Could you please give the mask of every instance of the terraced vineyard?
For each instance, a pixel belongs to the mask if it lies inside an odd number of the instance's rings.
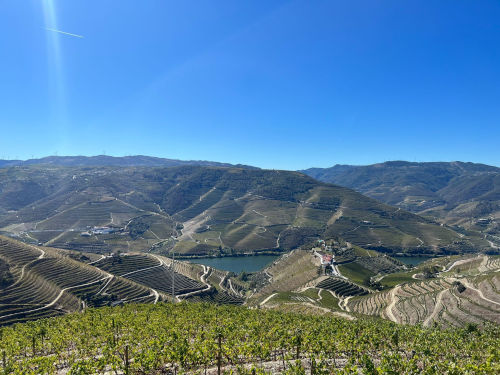
[[[11,275],[5,285],[0,291],[0,325],[3,325],[84,310],[89,307],[95,307],[133,302],[152,303],[170,299],[173,283],[172,260],[161,256],[144,254],[130,254],[109,256],[84,253],[34,246],[0,236],[0,266]],[[204,266],[182,262],[175,262],[175,293],[177,300],[206,301],[218,304],[243,304],[246,300],[235,288],[227,276],[227,272],[212,269]]]
[[[78,286],[78,282],[73,284],[68,280],[64,280],[64,285],[58,285],[56,281],[61,281],[54,272],[55,267],[44,259],[45,253],[39,252],[37,257],[34,253],[36,250],[29,248],[24,254],[22,245],[16,244],[11,247],[8,242],[0,240],[0,245],[3,258],[15,272],[15,282],[0,291],[0,324],[15,322],[55,315],[68,311],[74,311],[78,309],[80,304],[79,300],[70,295],[63,295],[63,287]],[[46,268],[54,280],[44,277],[40,273]],[[83,272],[76,275],[78,281],[85,277],[85,273]],[[97,281],[94,274],[88,274],[90,280]]]
[[[112,221],[112,214],[126,221],[141,214],[141,211],[133,208],[115,199],[108,198],[107,200],[93,201],[87,201],[62,211],[42,221],[38,222],[35,226],[35,230],[65,230],[73,228],[84,230],[88,226],[95,226],[104,225]]]
[[[89,253],[102,254],[108,253],[111,251],[111,247],[103,241],[98,240],[92,241],[82,241],[72,240],[68,242],[64,241],[57,241],[50,243],[50,246],[58,248],[72,250],[76,250]]]
[[[126,256],[112,256],[103,258],[99,261],[94,263],[95,266],[105,271],[113,273],[120,276],[131,272],[135,272],[139,270],[159,266],[159,260],[154,258],[142,255],[135,255],[131,254]]]
[[[500,180],[500,168],[481,164],[454,162],[441,162],[415,163],[400,161],[388,161],[388,162],[364,166],[337,166],[330,168],[312,168],[303,172],[321,181],[333,183],[348,187],[380,201],[416,213],[435,218],[441,222],[454,225],[458,224],[467,229],[474,229],[493,234],[498,233],[498,219],[500,215],[499,192]]]
[[[433,280],[428,282],[418,282],[405,284],[397,287],[390,291],[376,293],[362,298],[349,300],[347,307],[348,311],[358,312],[368,315],[377,315],[387,319],[403,323],[414,324],[420,322],[424,322],[425,318],[431,314],[434,308],[436,295],[440,292],[453,286],[445,280]],[[410,316],[407,311],[411,311]]]
[[[146,256],[136,257],[130,256],[120,263],[113,263],[116,259],[103,257],[87,265],[71,258],[72,253],[55,249],[32,246],[0,236],[0,258],[4,267],[7,266],[12,276],[12,281],[0,290],[0,325],[37,319],[82,310],[89,306],[99,306],[132,302],[155,303],[163,299],[163,294],[171,293],[171,271],[160,260]],[[176,291],[181,294],[205,288],[203,284],[177,273],[176,278]],[[145,266],[154,268],[145,276],[140,273]],[[95,267],[96,263],[102,263],[103,269]]]
[[[488,322],[500,323],[500,266],[499,257],[482,256],[453,262],[449,267],[444,266],[444,273],[436,278],[421,281],[415,280],[398,285],[391,290],[349,299],[346,305],[347,311],[356,312],[368,315],[374,315],[400,323],[411,324],[421,323],[425,326],[436,324],[452,327],[463,326],[468,323],[481,324]]]
[[[139,272],[125,276],[126,278],[151,287],[166,294],[171,293],[172,289],[172,271],[164,267],[154,268],[145,272]],[[194,280],[188,278],[178,273],[175,273],[175,282],[174,286],[176,295],[180,295],[204,289],[204,285]]]
[[[300,288],[318,277],[318,272],[319,262],[310,251],[298,250],[293,251],[284,255],[263,271],[263,276],[267,281],[262,288],[255,293],[249,303],[254,304],[273,293],[278,292],[285,292]]]
[[[242,305],[245,301],[245,299],[239,296],[229,293],[225,291],[219,291],[215,289],[211,289],[211,290],[195,295],[186,299],[187,301],[194,302],[208,302],[217,304],[230,305]]]
[[[365,289],[359,286],[344,279],[336,277],[330,277],[321,281],[317,284],[317,288],[326,289],[332,291],[336,296],[341,297],[346,297],[362,295],[369,294],[368,290]]]
[[[344,277],[320,277],[319,261],[312,251],[296,250],[278,259],[258,276],[264,282],[255,290],[250,290],[248,283],[238,284],[237,278],[229,277],[228,273],[199,265],[182,262],[175,263],[175,292],[178,301],[182,299],[219,304],[242,304],[247,302],[252,306],[279,308],[286,305],[339,314],[351,319],[353,313],[378,316],[398,323],[432,325],[436,323],[449,327],[463,326],[468,323],[500,322],[500,294],[499,257],[483,256],[455,257],[434,259],[412,270],[393,274],[378,274],[384,284],[385,279],[404,280],[390,290],[373,292]],[[172,259],[150,254],[136,253],[108,256],[65,251],[28,245],[0,236],[0,256],[2,268],[12,275],[4,288],[0,289],[0,324],[7,324],[84,310],[89,307],[137,302],[156,303],[170,298],[173,282]],[[356,279],[362,277],[362,271],[374,273],[356,263],[352,268],[348,262],[341,267]],[[436,277],[422,280],[427,269],[441,269]],[[364,251],[367,255],[363,261],[383,259],[376,254]],[[344,314],[339,308],[347,310]]]
[[[165,264],[163,260],[158,257],[151,257],[144,255],[125,255],[127,256],[107,257],[100,261],[95,263],[95,266],[112,273],[123,277],[149,287],[163,294],[167,295],[172,293],[173,279],[173,274],[172,269]],[[175,272],[174,294],[181,295],[201,290],[205,288],[204,284],[185,276],[181,273]]]

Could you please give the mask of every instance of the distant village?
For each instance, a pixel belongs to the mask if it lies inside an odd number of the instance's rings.
[[[313,252],[314,250],[314,255],[320,260],[323,274],[336,276],[344,278],[340,273],[337,267],[337,263],[335,260],[335,256],[333,246],[325,243],[327,242],[321,239],[316,242],[317,247],[312,248]]]
[[[101,235],[110,234],[123,231],[123,228],[111,227],[106,226],[102,226],[100,227],[94,227],[90,228],[86,231],[80,233],[80,236],[85,237],[89,237],[93,235]]]

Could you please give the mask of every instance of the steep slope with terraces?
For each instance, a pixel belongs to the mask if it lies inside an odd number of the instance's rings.
[[[471,252],[491,246],[485,238],[476,236],[465,236],[448,227],[402,210],[385,205],[346,188],[318,182],[297,172],[233,168],[188,166],[168,168],[125,167],[73,168],[32,166],[0,169],[0,230],[29,242],[48,246],[99,253],[144,251],[159,254],[167,254],[172,250],[185,256],[290,250],[319,238],[341,237],[353,244],[386,252],[441,253]]]
[[[0,324],[6,324],[21,321],[29,320],[81,310],[88,306],[99,306],[119,301],[123,302],[138,301],[154,301],[154,295],[148,288],[100,270],[92,266],[73,259],[65,252],[50,248],[36,247],[0,236],[0,258],[8,265],[14,281],[9,285],[0,290]]]
[[[352,248],[335,257],[335,269],[326,273],[324,265],[320,265],[321,253],[325,254],[324,250],[295,251],[280,258],[262,272],[267,279],[265,285],[249,297],[248,305],[290,311],[306,311],[323,314],[332,314],[350,319],[372,316],[403,324],[421,324],[425,326],[439,325],[449,327],[463,327],[470,323],[482,328],[487,323],[500,323],[500,256],[479,255],[459,256],[451,256],[431,259],[415,267],[406,266],[396,260],[376,252],[357,248]],[[332,249],[329,254],[335,253],[337,249]]]
[[[175,275],[173,279],[172,259],[152,254],[135,253],[107,256],[34,246],[0,236],[0,263],[2,274],[9,273],[0,290],[0,325],[31,320],[83,310],[89,307],[122,304],[133,302],[154,303],[170,300],[173,289],[176,301],[210,302],[218,304],[239,304],[299,312],[305,311],[336,315],[349,319],[370,315],[406,324],[461,326],[471,323],[480,325],[485,322],[500,323],[500,257],[483,255],[459,256],[436,258],[408,270],[403,267],[387,268],[392,259],[375,252],[356,248],[336,257],[340,264],[337,270],[326,275],[318,250],[295,250],[282,256],[262,272],[250,275],[250,284],[231,273],[196,264],[176,261],[174,265]],[[370,266],[370,283],[365,284],[362,275],[368,270]]]
[[[450,259],[446,258],[425,263],[413,270],[398,275],[399,279],[404,281],[395,285],[392,289],[364,296],[351,298],[345,303],[345,309],[349,312],[354,312],[369,315],[374,315],[400,323],[415,324],[419,323],[425,326],[437,324],[449,327],[463,326],[468,323],[481,325],[486,322],[500,323],[500,257],[482,255],[466,258]],[[432,268],[436,273],[431,277],[424,278],[425,273]]]
[[[0,288],[0,325],[31,320],[83,310],[89,307],[123,304],[132,302],[155,303],[171,298],[173,288],[177,301],[207,292],[214,287],[204,281],[208,270],[201,266],[178,262],[174,264],[173,274],[170,259],[143,254],[133,254],[122,256],[103,256],[29,245],[0,235],[0,264],[3,276],[7,271],[10,275],[7,279],[3,277],[3,282]]]
[[[494,247],[499,247],[500,241],[500,168],[482,164],[458,162],[434,162],[422,163],[399,161],[391,161],[382,163],[364,166],[336,165],[330,168],[311,168],[303,172],[321,181],[333,183],[348,187],[388,204],[419,214],[436,218],[442,222],[451,225],[459,225],[470,230],[480,231],[488,236]]]

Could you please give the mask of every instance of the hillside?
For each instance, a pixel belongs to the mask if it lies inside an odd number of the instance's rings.
[[[410,271],[387,275],[379,278],[379,283],[394,287],[390,290],[353,298],[346,300],[344,304],[346,311],[374,315],[400,323],[411,324],[419,323],[425,326],[436,324],[451,328],[471,323],[480,325],[486,322],[494,322],[500,325],[500,278],[498,274],[500,267],[500,257],[479,256],[475,257],[452,259],[445,258],[427,262]],[[432,276],[427,274],[433,272]]]
[[[0,325],[32,320],[84,310],[89,307],[124,304],[132,302],[153,303],[169,299],[174,288],[177,301],[204,292],[208,285],[202,281],[203,267],[177,262],[175,266],[175,285],[172,281],[172,270],[170,266],[170,260],[144,254],[108,257],[85,253],[34,246],[0,236],[0,270],[3,282],[0,291]],[[11,275],[5,277],[6,272]]]
[[[18,236],[24,240],[49,246],[99,253],[114,251],[147,251],[159,254],[168,254],[172,249],[185,256],[266,251],[287,251],[319,238],[340,237],[356,245],[387,252],[432,253],[455,253],[476,251],[489,248],[489,243],[481,237],[471,235],[467,237],[435,222],[383,204],[346,188],[320,182],[296,172],[235,168],[189,166],[166,168],[126,167],[84,167],[78,168],[33,166],[0,169],[0,232]]]
[[[0,236],[0,271],[3,275],[0,293],[0,325],[5,325],[86,310],[90,307],[121,305],[132,303],[156,304],[163,301],[171,301],[174,290],[175,301],[204,302],[229,305],[242,305],[291,312],[303,312],[336,316],[349,320],[366,318],[368,314],[403,324],[439,325],[449,327],[462,327],[472,323],[482,327],[488,322],[499,323],[500,309],[499,278],[500,256],[473,255],[436,258],[411,269],[396,260],[379,253],[355,247],[349,248],[330,246],[305,250],[297,250],[284,254],[263,271],[247,275],[238,275],[204,266],[176,261],[172,273],[172,259],[156,255],[137,253],[107,256],[30,245]],[[321,261],[325,251],[335,255],[334,267],[326,269]]]
[[[403,324],[431,326],[437,325],[448,328],[463,327],[470,323],[481,327],[489,323],[500,324],[500,257],[483,255],[473,256],[451,256],[431,259],[415,267],[408,267],[391,258],[373,251],[354,248],[346,252],[332,251],[327,253],[336,254],[333,269],[327,270],[320,266],[320,253],[326,254],[324,250],[318,249],[311,251],[295,251],[282,257],[262,272],[268,281],[248,298],[248,305],[284,311],[294,311],[325,312],[348,319],[361,319],[371,315]]]
[[[0,326],[81,311],[91,307],[122,305],[130,303],[148,303],[155,304],[162,301],[171,301],[173,291],[176,301],[199,301],[238,305],[244,303],[247,289],[243,290],[237,279],[230,276],[228,272],[176,260],[172,270],[172,259],[160,256],[141,253],[116,254],[109,256],[30,245],[0,235]]]
[[[351,188],[377,200],[418,214],[434,217],[444,223],[462,226],[466,228],[484,232],[487,235],[498,235],[500,231],[500,168],[481,164],[455,162],[415,163],[399,161],[363,166],[336,165],[330,168],[313,168],[303,171],[310,176],[324,182],[334,183]],[[495,241],[500,242],[500,238],[489,238]]]
[[[107,286],[117,299],[138,298],[147,298],[151,294],[146,288],[135,285],[130,285],[119,279],[115,279],[109,274],[77,261],[54,249],[36,247],[0,237],[0,257],[4,263],[8,265],[14,280],[0,290],[0,324],[4,324],[41,318],[81,310],[90,300],[89,294],[100,295]],[[111,294],[102,294],[101,302],[106,302],[106,298],[111,299]]]

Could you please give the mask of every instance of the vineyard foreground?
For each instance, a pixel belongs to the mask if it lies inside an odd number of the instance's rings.
[[[361,319],[350,321],[330,316],[318,316],[248,308],[237,306],[221,306],[184,302],[176,305],[161,303],[156,305],[132,304],[120,307],[88,309],[84,312],[3,327],[1,331],[2,366],[5,374],[91,374],[98,373],[121,374],[203,373],[216,374],[219,370],[223,373],[277,373],[406,374],[494,374],[500,372],[500,331],[498,325],[486,325],[480,329],[472,324],[460,329],[424,328],[420,326],[400,325],[378,319]]]

